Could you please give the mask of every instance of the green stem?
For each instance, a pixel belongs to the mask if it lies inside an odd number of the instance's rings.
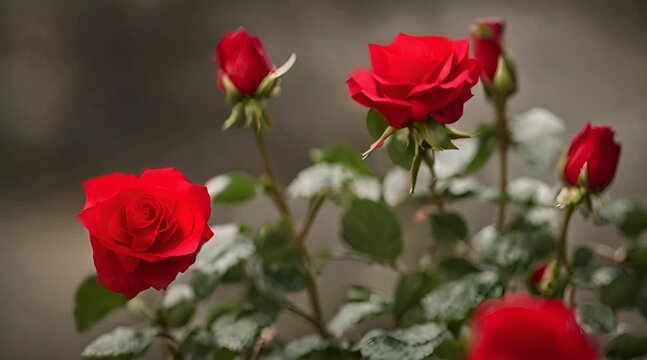
[[[438,179],[435,170],[434,166],[435,162],[435,158],[433,150],[431,150],[431,155],[426,151],[422,151],[423,160],[429,169],[431,175],[430,188],[430,192],[432,196],[434,202],[438,208],[441,213],[445,211],[443,199],[437,191],[436,188],[436,183]]]
[[[567,237],[569,224],[576,207],[571,205],[566,208],[558,237],[557,248],[557,259],[558,263],[562,265],[568,269],[569,267],[567,256]]]
[[[495,101],[496,122],[498,131],[499,163],[499,191],[501,197],[497,211],[496,226],[500,233],[505,228],[505,218],[507,202],[507,197],[508,163],[508,149],[510,140],[510,136],[506,114],[506,105],[505,101]]]
[[[295,242],[299,263],[306,276],[306,285],[308,297],[314,314],[315,323],[314,324],[321,336],[326,337],[330,337],[323,319],[322,307],[319,298],[319,293],[315,276],[310,266],[311,260],[310,256],[304,244],[307,231],[316,214],[314,210],[312,215],[306,217],[307,222],[301,232],[297,234],[295,230],[293,219],[277,178],[275,174],[269,157],[269,153],[266,146],[260,129],[255,129],[255,135],[256,141],[262,160],[265,173],[270,182],[270,191],[273,197],[275,205],[287,223],[292,238]]]

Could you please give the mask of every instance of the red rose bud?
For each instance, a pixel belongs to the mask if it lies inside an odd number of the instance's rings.
[[[114,174],[102,176],[85,181],[86,203],[78,217],[82,224],[88,229],[99,283],[112,291],[120,292],[130,299],[147,288],[164,289],[176,278],[178,273],[183,272],[192,264],[201,245],[214,236],[207,223],[211,212],[209,195],[205,186],[191,184],[184,175],[172,168],[146,170],[140,177],[130,174]]]
[[[531,282],[535,287],[539,288],[541,282],[549,266],[549,263],[548,263],[541,265],[539,268],[534,271],[531,277]]]
[[[404,34],[398,34],[390,45],[369,44],[372,69],[361,68],[354,71],[346,82],[351,96],[355,101],[364,106],[376,109],[383,115],[390,126],[399,129],[430,118],[440,123],[447,124],[454,123],[462,116],[464,103],[472,97],[471,89],[478,81],[480,70],[477,61],[469,57],[469,41],[465,39],[456,41],[444,37],[432,36],[412,36]]]
[[[572,311],[559,301],[535,297],[525,294],[512,294],[499,299],[486,302],[477,309],[471,323],[472,335],[469,360],[515,359],[556,360],[597,360],[596,347],[579,326]]]
[[[470,32],[472,36],[474,45],[474,57],[481,63],[482,69],[482,75],[487,82],[492,82],[496,72],[499,58],[502,54],[502,39],[504,27],[504,23],[502,19],[498,18],[489,18],[485,19],[477,19],[470,28]]]
[[[569,148],[564,167],[564,178],[567,183],[573,186],[582,186],[593,191],[601,191],[607,187],[614,177],[618,162],[621,148],[620,144],[614,141],[614,131],[611,127],[605,126],[593,127],[588,121],[584,128],[572,141]]]
[[[248,33],[242,28],[232,32],[227,32],[223,38],[216,46],[216,55],[215,59],[220,68],[218,75],[218,85],[222,92],[226,90],[227,81],[222,77],[226,76],[229,80],[241,94],[248,96],[253,95],[264,78],[272,71],[273,67],[260,39]]]

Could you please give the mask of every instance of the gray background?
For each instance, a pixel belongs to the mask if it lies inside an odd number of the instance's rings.
[[[269,105],[276,124],[269,146],[282,180],[287,182],[308,162],[307,149],[332,142],[346,143],[362,151],[369,141],[362,124],[365,110],[350,101],[343,81],[355,67],[369,65],[367,42],[387,43],[398,32],[464,37],[473,17],[501,15],[507,19],[506,43],[519,68],[520,92],[510,104],[514,114],[538,105],[547,107],[566,120],[569,137],[581,128],[586,120],[613,125],[624,148],[612,194],[646,200],[647,173],[644,168],[647,77],[647,2],[641,1],[324,1],[65,1],[0,1],[0,267],[0,358],[20,359],[39,358],[76,359],[84,344],[114,324],[137,320],[122,314],[80,336],[76,333],[72,320],[73,293],[81,279],[94,271],[86,232],[74,218],[83,205],[82,179],[116,171],[139,173],[143,168],[174,165],[195,182],[203,182],[214,175],[239,168],[258,175],[260,167],[250,134],[243,131],[219,131],[228,110],[216,88],[212,48],[226,30],[242,26],[262,36],[275,64],[281,64],[293,50],[300,58],[283,83],[283,96]],[[320,282],[326,315],[330,315],[347,284],[362,281],[390,293],[395,275],[387,270],[349,263],[337,263],[327,269]],[[262,199],[246,206],[214,209],[213,222],[244,221],[254,225],[275,217],[268,201]],[[337,247],[338,210],[327,205],[309,243],[315,249]],[[479,86],[457,127],[466,130],[492,117]],[[411,209],[403,212],[408,241],[407,252],[411,260],[426,249],[426,227],[410,222]],[[573,241],[618,241],[614,231],[592,227],[578,218],[572,230]],[[468,214],[472,231],[492,220],[493,212],[488,205],[462,204],[455,206]],[[293,336],[308,328],[288,316],[282,320],[282,329]],[[480,179],[494,185],[496,167],[491,163]],[[538,174],[514,160],[511,174]],[[372,165],[383,171],[387,160],[383,153],[370,159]],[[554,174],[541,174],[543,180],[556,181]]]

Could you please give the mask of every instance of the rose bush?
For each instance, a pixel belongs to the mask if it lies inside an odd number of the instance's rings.
[[[178,170],[170,168],[146,170],[140,177],[130,174],[113,174],[90,179],[83,183],[86,193],[85,205],[78,218],[89,231],[99,283],[111,290],[132,298],[146,288],[164,289],[174,280],[178,273],[183,272],[193,263],[201,245],[214,236],[207,223],[211,214],[210,199],[205,186],[191,184]]]
[[[74,314],[78,330],[83,332],[112,311],[125,307],[143,318],[134,326],[120,327],[90,343],[81,354],[86,359],[132,359],[143,355],[155,342],[164,344],[169,359],[350,360],[545,360],[641,359],[647,357],[647,340],[617,316],[628,309],[631,318],[647,317],[647,250],[640,238],[647,228],[647,210],[638,202],[604,193],[614,175],[621,151],[610,127],[586,127],[572,142],[561,169],[556,164],[566,149],[564,121],[545,109],[534,109],[517,116],[508,115],[508,101],[517,88],[517,77],[509,55],[501,50],[503,22],[478,20],[470,29],[476,43],[476,59],[469,58],[469,41],[433,36],[397,35],[389,46],[369,45],[373,67],[354,71],[346,83],[353,100],[369,108],[365,126],[374,143],[365,155],[382,146],[394,166],[382,177],[377,175],[354,149],[338,144],[311,150],[312,163],[285,186],[279,182],[264,140],[271,123],[265,103],[279,95],[279,80],[295,62],[294,53],[285,64],[273,70],[259,39],[239,30],[226,34],[216,48],[219,77],[232,112],[222,128],[239,128],[253,133],[264,171],[260,177],[237,171],[217,175],[202,186],[192,184],[174,168],[146,170],[142,175],[112,174],[85,181],[86,203],[78,218],[88,230],[98,276],[89,276],[77,290]],[[334,307],[329,302],[337,295],[329,294],[323,303],[319,277],[340,261],[379,267],[397,281],[378,290],[351,283]],[[234,224],[213,224],[214,240],[209,225],[210,205],[225,207],[253,200],[258,195],[266,195],[276,207],[278,217],[256,227],[238,218]],[[466,133],[445,126],[458,120],[479,76],[495,117]],[[340,244],[329,244],[332,249],[315,252],[309,248],[308,235],[325,203],[338,208]],[[595,225],[614,225],[625,242],[605,234],[603,246],[592,237],[575,250],[569,246],[569,224],[578,214]],[[528,176],[509,179],[507,159],[514,154],[533,168],[560,169],[552,185]],[[497,208],[491,224],[466,219],[459,210],[476,205],[478,209]],[[490,186],[491,176],[474,176],[497,151],[498,186]],[[309,325],[312,332],[286,339],[283,318]],[[409,206],[417,221],[400,221],[394,209]],[[162,298],[134,295],[149,287],[166,290]],[[303,215],[295,213],[291,200],[305,200]],[[430,236],[417,244],[410,231]],[[355,279],[356,268],[349,267],[348,280]],[[192,319],[198,314],[207,314],[204,319]]]
[[[396,128],[403,128],[430,117],[439,123],[448,124],[454,123],[462,116],[464,103],[472,97],[471,88],[477,83],[480,70],[476,61],[469,57],[469,41],[465,39],[457,41],[437,36],[413,36],[400,33],[394,39],[390,45],[384,46],[376,44],[369,44],[372,69],[361,68],[354,71],[346,82],[351,96],[355,101],[364,106],[377,109],[386,119],[389,125]]]

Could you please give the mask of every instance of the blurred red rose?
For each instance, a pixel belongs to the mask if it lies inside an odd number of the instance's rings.
[[[218,83],[222,91],[222,74],[226,75],[241,94],[249,96],[254,94],[262,80],[272,71],[273,67],[265,50],[261,40],[257,37],[249,34],[242,28],[232,32],[227,32],[223,38],[216,46],[216,55],[215,59],[220,68],[218,75]]]
[[[472,332],[470,360],[515,360],[519,359],[530,360],[597,360],[596,346],[583,331],[577,323],[572,311],[559,301],[535,297],[525,294],[512,294],[500,299],[488,301],[479,307],[476,312],[471,324]]]
[[[211,213],[210,200],[206,187],[192,184],[178,171],[172,168],[146,170],[140,177],[130,174],[114,174],[102,176],[85,181],[86,203],[78,218],[89,231],[98,282],[107,288],[131,298],[147,288],[165,289],[176,277],[178,273],[185,271],[194,261],[200,246],[214,235],[207,224]]]
[[[475,20],[473,24],[470,28],[470,32],[472,36],[474,45],[474,56],[480,63],[482,67],[484,77],[486,81],[491,82],[496,72],[499,57],[502,52],[502,41],[504,26],[503,20],[499,18],[485,18]]]
[[[396,128],[404,128],[415,122],[424,120],[430,117],[437,122],[448,124],[455,122],[462,116],[464,103],[472,97],[471,89],[478,81],[480,71],[477,61],[469,57],[469,41],[465,39],[456,41],[444,37],[432,36],[412,36],[404,34],[398,34],[389,46],[369,44],[372,66],[372,70],[361,68],[354,71],[346,82],[352,97],[355,101],[364,106],[377,109],[386,119],[389,125]]]
[[[621,148],[620,144],[614,141],[614,131],[611,127],[605,126],[593,127],[588,121],[584,128],[572,141],[569,148],[564,168],[564,178],[567,183],[574,186],[578,186],[578,179],[582,170],[586,166],[588,178],[588,189],[595,191],[600,191],[607,187],[614,177],[618,162]]]

